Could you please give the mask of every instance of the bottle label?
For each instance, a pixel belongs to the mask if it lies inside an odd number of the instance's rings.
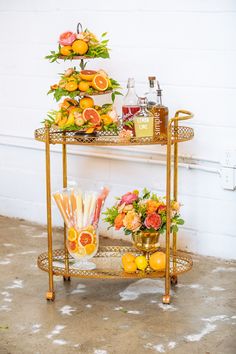
[[[138,137],[152,137],[153,135],[153,117],[146,117],[136,116],[134,119],[135,132],[135,136]]]
[[[161,124],[160,114],[159,112],[155,112],[154,115],[154,135],[159,137],[161,133],[161,128],[160,130]]]

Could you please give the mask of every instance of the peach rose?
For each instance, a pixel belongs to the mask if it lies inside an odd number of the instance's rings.
[[[141,226],[141,220],[138,214],[133,210],[132,211],[128,211],[124,218],[123,223],[125,228],[132,231],[137,231]]]
[[[124,226],[123,223],[123,222],[125,215],[124,213],[120,213],[122,214],[118,214],[114,221],[115,229],[118,230],[122,227]]]
[[[158,202],[154,200],[148,200],[147,203],[147,214],[150,214],[156,211],[160,205],[161,203]]]
[[[148,215],[145,220],[144,223],[145,225],[148,229],[153,228],[156,230],[158,230],[160,228],[162,221],[162,220],[159,214],[158,214],[154,212],[154,213]]]

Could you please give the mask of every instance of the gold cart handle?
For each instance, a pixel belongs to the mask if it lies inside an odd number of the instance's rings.
[[[194,116],[192,112],[185,110],[180,110],[176,111],[174,118],[173,118],[170,120],[172,124],[173,121],[177,121],[186,120],[193,118],[193,116]]]

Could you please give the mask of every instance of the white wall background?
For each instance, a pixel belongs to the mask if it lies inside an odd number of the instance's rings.
[[[147,90],[147,75],[156,74],[164,89],[164,100],[172,115],[179,108],[192,110],[196,115],[191,124],[195,130],[195,139],[180,146],[182,161],[197,165],[197,169],[180,168],[179,198],[184,205],[182,211],[186,223],[180,234],[180,248],[199,253],[227,258],[236,258],[236,228],[235,224],[236,192],[223,190],[220,185],[219,168],[220,155],[224,147],[236,147],[236,96],[236,66],[236,2],[232,0],[147,0],[112,1],[108,0],[91,1],[72,0],[68,1],[58,0],[1,0],[0,5],[0,104],[1,110],[0,123],[0,214],[23,218],[41,223],[46,222],[45,196],[44,145],[33,140],[33,132],[44,118],[47,111],[58,106],[46,93],[50,85],[57,82],[57,73],[62,72],[71,63],[51,64],[42,58],[55,48],[59,34],[67,30],[75,30],[78,20],[98,35],[108,30],[112,51],[111,60],[93,60],[87,68],[104,68],[125,87],[127,78],[132,76],[136,78],[138,94]],[[128,190],[145,186],[157,189],[161,194],[165,194],[165,168],[157,162],[147,163],[148,159],[160,160],[164,158],[164,149],[156,146],[146,148],[124,150],[80,147],[71,148],[68,160],[69,178],[85,183],[104,181],[113,188],[108,204],[112,202],[112,197]],[[61,153],[59,147],[52,147],[52,191],[61,186]],[[59,216],[54,206],[53,216],[55,224],[60,224]],[[106,227],[102,223],[101,230],[107,235]],[[121,161],[125,155],[133,161]],[[211,171],[202,171],[202,167]]]

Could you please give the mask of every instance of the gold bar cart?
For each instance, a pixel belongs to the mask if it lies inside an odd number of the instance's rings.
[[[165,277],[165,288],[163,298],[163,304],[170,304],[170,284],[177,284],[177,276],[182,273],[189,271],[192,267],[192,259],[190,255],[183,253],[177,251],[177,233],[173,232],[173,240],[171,248],[171,234],[170,230],[171,212],[170,206],[172,197],[176,202],[178,198],[178,143],[187,141],[192,139],[194,135],[193,129],[185,126],[179,125],[180,121],[191,119],[194,115],[190,112],[185,110],[178,110],[175,115],[168,123],[167,136],[160,139],[154,138],[132,138],[131,141],[122,140],[117,136],[104,133],[97,136],[81,136],[72,131],[63,131],[49,127],[46,122],[45,128],[40,128],[35,131],[35,139],[45,143],[46,159],[46,181],[47,215],[48,251],[38,256],[38,267],[44,271],[48,272],[49,278],[49,288],[45,299],[54,301],[55,297],[53,275],[59,275],[63,276],[64,280],[70,280],[71,277],[98,279],[113,279],[128,278],[132,279]],[[64,224],[64,249],[60,250],[53,250],[51,198],[51,179],[50,156],[50,144],[62,144],[63,187],[67,187],[67,145],[108,146],[116,146],[151,145],[159,144],[166,145],[166,187],[167,221],[165,246],[166,258],[166,267],[165,271],[156,271],[149,273],[141,272],[133,274],[128,274],[119,268],[119,261],[122,254],[129,252],[140,253],[132,247],[112,246],[100,247],[98,252],[95,258],[98,263],[96,270],[85,271],[76,269],[70,266],[70,257],[67,250],[66,243],[66,227]],[[56,261],[63,262],[63,267],[59,267]]]

